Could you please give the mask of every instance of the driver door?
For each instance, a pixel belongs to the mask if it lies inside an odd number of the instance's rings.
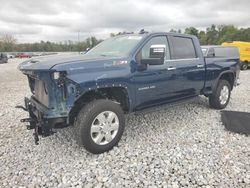
[[[139,52],[136,57],[137,65],[137,70],[133,77],[133,82],[135,83],[136,91],[136,105],[138,110],[144,108],[162,103],[164,103],[168,97],[171,97],[175,90],[175,84],[174,86],[175,76],[175,70],[171,70],[171,67],[167,67],[166,63],[165,61],[170,59],[170,53],[168,41],[167,36],[161,35],[163,36],[156,36],[149,39],[143,46]],[[150,48],[153,46],[165,46],[165,52],[164,63],[160,65],[149,65],[141,64],[142,59],[150,59]]]

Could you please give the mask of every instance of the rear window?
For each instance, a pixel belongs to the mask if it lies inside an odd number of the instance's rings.
[[[173,50],[172,59],[184,59],[197,58],[196,53],[193,42],[191,38],[181,37],[173,37],[172,40]]]

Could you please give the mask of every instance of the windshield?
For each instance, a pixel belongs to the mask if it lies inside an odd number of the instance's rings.
[[[128,55],[131,50],[135,47],[142,38],[142,36],[134,35],[125,35],[123,36],[119,36],[110,38],[102,42],[85,54],[85,56],[124,56]]]

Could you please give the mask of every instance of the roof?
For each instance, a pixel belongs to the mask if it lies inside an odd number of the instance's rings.
[[[222,48],[236,48],[233,46],[228,46],[214,45],[202,45],[201,48],[219,48],[217,47]]]
[[[129,35],[141,35],[148,36],[163,35],[168,35],[175,36],[186,37],[190,37],[192,38],[197,36],[192,35],[179,33],[171,32],[145,32],[147,31],[140,33],[125,33],[125,32],[118,35],[116,36]]]

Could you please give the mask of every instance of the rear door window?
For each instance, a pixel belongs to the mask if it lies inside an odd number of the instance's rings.
[[[193,42],[194,41],[190,38],[184,37],[179,37],[175,36],[171,38],[173,48],[172,59],[188,59],[195,58],[197,57],[195,49]]]

